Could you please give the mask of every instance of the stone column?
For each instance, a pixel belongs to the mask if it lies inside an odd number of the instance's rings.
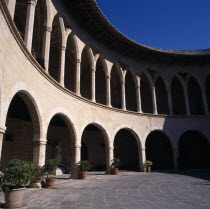
[[[34,141],[33,154],[33,160],[35,167],[43,166],[45,163],[46,149],[47,141],[44,139],[39,140],[41,141]]]
[[[205,115],[208,115],[209,113],[208,109],[208,105],[206,95],[203,90],[202,92],[202,96],[203,100],[204,110]]]
[[[110,107],[111,107],[111,82],[110,84],[111,80],[111,76],[106,76],[106,105]]]
[[[52,28],[50,27],[45,27],[44,31],[43,44],[42,55],[45,61],[45,64],[46,72],[48,72],[49,61],[50,45],[51,36]]]
[[[67,47],[63,46],[61,48],[61,57],[60,68],[60,72],[59,81],[60,85],[64,87],[64,83],[65,71],[65,60],[66,52],[66,48]]]
[[[106,174],[111,174],[111,162],[112,164],[111,160],[112,161],[114,157],[114,147],[108,147],[107,153],[106,156]]]
[[[91,74],[91,100],[92,102],[96,102],[95,95],[95,74],[96,70],[94,69],[92,69]]]
[[[126,103],[125,90],[125,81],[122,81],[121,84],[121,91],[122,105],[122,109],[125,110],[126,110]]]
[[[81,59],[77,59],[76,72],[76,81],[75,85],[77,86],[75,86],[76,94],[79,96],[81,96],[80,89],[80,81],[81,77],[80,79],[81,67]]]
[[[138,112],[142,113],[141,102],[140,86],[139,84],[137,85],[136,86],[136,94],[137,108],[137,112]]]
[[[169,115],[173,115],[173,108],[172,97],[171,92],[171,88],[170,86],[167,92],[168,94],[168,101],[169,111]]]
[[[32,48],[33,31],[34,27],[35,10],[37,2],[37,0],[28,0],[28,4],[26,20],[25,33],[24,40],[27,47],[30,52]]]
[[[78,170],[76,166],[76,165],[81,159],[81,144],[75,144],[74,148],[76,149],[74,150],[75,156],[74,154],[72,162],[71,167],[71,178],[73,179],[77,179],[78,177]]]
[[[157,109],[156,96],[155,87],[154,83],[151,89],[152,89],[152,95],[153,109],[153,114],[158,114]]]
[[[14,19],[15,10],[16,4],[16,0],[6,0],[6,4],[10,13],[12,19]]]
[[[3,140],[6,129],[6,127],[4,127],[0,126],[0,159],[1,161],[2,148],[3,144]]]
[[[190,108],[188,95],[187,88],[185,85],[184,90],[185,100],[186,108],[186,112],[188,116],[192,114],[191,113]]]
[[[140,171],[144,172],[144,163],[146,160],[146,148],[144,147],[139,147],[139,151],[141,152],[142,159],[140,161]]]

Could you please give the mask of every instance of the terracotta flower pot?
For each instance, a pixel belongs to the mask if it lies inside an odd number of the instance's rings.
[[[112,168],[111,170],[111,174],[114,175],[118,175],[118,168]]]
[[[79,172],[79,179],[86,179],[87,175],[87,172]]]
[[[5,207],[8,208],[15,208],[20,207],[22,206],[22,202],[25,188],[20,188],[18,189],[14,189],[10,191],[6,192],[5,193]]]
[[[50,178],[46,178],[45,180],[46,182],[45,187],[48,188],[52,187],[55,183],[56,179],[57,178],[51,177]]]
[[[146,172],[151,172],[151,166],[146,166]]]

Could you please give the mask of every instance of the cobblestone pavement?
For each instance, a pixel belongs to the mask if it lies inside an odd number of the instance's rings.
[[[48,189],[27,189],[25,193],[24,202],[28,205],[24,208],[31,209],[71,209],[75,208],[86,209],[193,209],[210,209],[210,172],[196,171],[197,172],[183,173],[158,173],[160,172],[150,173],[123,172],[118,176],[102,175],[95,173],[90,173],[87,180],[58,179],[55,187]]]

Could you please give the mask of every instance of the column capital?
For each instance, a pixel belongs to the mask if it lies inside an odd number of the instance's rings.
[[[124,86],[125,85],[125,81],[123,81],[120,83]]]
[[[96,71],[97,70],[93,68],[92,71],[92,73],[95,73]]]
[[[140,85],[136,85],[136,89],[140,89]]]
[[[114,147],[110,146],[107,148],[110,150],[114,150]]]
[[[61,50],[65,51],[66,50],[66,46],[62,46],[61,49]]]
[[[47,31],[51,33],[52,32],[52,28],[48,26],[45,26],[44,31],[45,29],[45,33]]]
[[[47,144],[47,140],[43,139],[39,139],[41,140],[37,140],[33,142],[35,145],[46,145]]]
[[[109,79],[111,79],[111,76],[106,76],[107,81]]]
[[[36,6],[37,2],[37,0],[28,0],[28,4],[32,4],[32,5]]]
[[[5,133],[7,128],[3,126],[0,126],[0,133],[4,134]]]
[[[75,148],[81,148],[82,145],[80,144],[75,144]]]
[[[81,63],[81,59],[77,59],[77,63]]]
[[[144,147],[140,147],[141,150],[144,151],[147,149]]]

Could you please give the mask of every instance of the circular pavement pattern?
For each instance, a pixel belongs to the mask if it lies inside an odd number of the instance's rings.
[[[27,189],[25,194],[24,201],[28,206],[24,208],[33,209],[73,209],[77,208],[84,209],[160,209],[188,209],[192,208],[199,209],[210,209],[210,171],[198,171],[184,172],[180,173],[176,172],[170,173],[162,173],[158,172],[152,173],[121,172],[119,176],[103,175],[100,173],[90,173],[87,180],[77,180],[65,179],[63,175],[57,181],[56,186],[50,189]]]

